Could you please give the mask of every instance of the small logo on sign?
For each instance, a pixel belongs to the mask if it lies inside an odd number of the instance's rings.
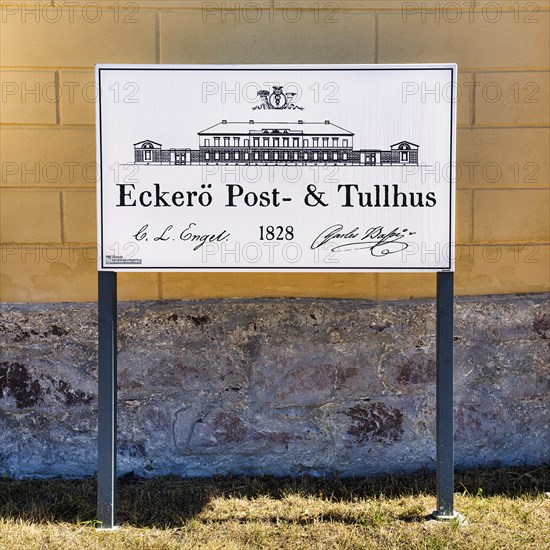
[[[296,109],[303,110],[304,108],[293,103],[294,98],[297,94],[294,92],[283,92],[283,86],[273,86],[273,90],[271,93],[267,90],[259,90],[257,93],[261,101],[260,105],[254,106],[252,110],[263,109],[273,109],[277,110],[290,109]]]
[[[106,255],[105,257],[106,261],[106,265],[119,265],[142,264],[142,259],[134,258],[126,258],[122,256],[118,255]]]

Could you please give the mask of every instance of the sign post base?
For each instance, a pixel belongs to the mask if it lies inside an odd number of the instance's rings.
[[[119,525],[115,525],[111,527],[104,527],[100,526],[96,527],[97,532],[98,531],[107,532],[113,532],[118,530],[119,529]]]
[[[466,519],[463,515],[456,511],[450,516],[438,514],[438,511],[433,511],[429,518],[431,521],[446,522],[455,521],[461,526],[466,524]]]

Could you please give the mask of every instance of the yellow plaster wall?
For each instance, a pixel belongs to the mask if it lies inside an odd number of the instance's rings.
[[[83,301],[96,300],[95,225],[94,63],[389,63],[458,62],[459,68],[457,215],[458,258],[455,284],[460,295],[549,291],[550,236],[549,231],[549,2],[406,2],[365,0],[224,2],[185,0],[83,2],[53,1],[1,2],[0,66],[2,83],[0,142],[1,167],[0,292],[3,301]],[[434,295],[434,274],[153,274],[119,275],[120,299],[146,299],[270,296],[355,297],[389,299]]]

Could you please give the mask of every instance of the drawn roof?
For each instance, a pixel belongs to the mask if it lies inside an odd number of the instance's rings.
[[[140,145],[144,143],[151,143],[159,146],[163,145],[159,143],[152,140],[145,140],[132,144],[135,146]]]
[[[391,145],[390,147],[394,147],[404,143],[411,145],[415,147],[419,147],[419,145],[413,143],[405,140],[401,141]]]
[[[285,134],[322,135],[338,135],[353,136],[353,133],[327,121],[321,122],[307,122],[303,121],[289,122],[267,122],[251,120],[240,122],[223,121],[197,133],[200,135],[222,135],[227,134],[231,135],[268,134],[280,134],[284,136]]]

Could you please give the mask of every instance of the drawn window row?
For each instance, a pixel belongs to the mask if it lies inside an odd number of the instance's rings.
[[[281,138],[277,137],[253,137],[253,147],[291,147],[300,147],[300,138],[296,137],[291,138],[285,137]],[[326,148],[329,147],[329,137],[311,137],[312,147],[316,148],[321,146]],[[345,138],[340,142],[340,138],[336,137],[332,137],[330,142],[332,147],[348,147],[349,140]],[[213,137],[214,146],[218,147],[222,145],[222,137]],[[230,137],[223,137],[223,146],[227,147],[231,146]],[[240,146],[240,137],[233,137],[233,146],[237,147]],[[303,147],[309,147],[309,138],[303,138]],[[250,139],[243,139],[243,146],[247,148],[250,144]],[[210,138],[204,139],[204,146],[210,146]]]
[[[252,153],[244,152],[242,158],[239,151],[234,152],[226,152],[222,153],[218,152],[213,153],[205,152],[204,157],[205,161],[213,160],[217,161],[221,160],[226,161],[249,161],[251,158],[255,161],[281,160],[286,161],[290,160],[295,161],[302,160],[306,161],[310,160],[337,161],[348,161],[348,154],[335,152],[331,153],[327,152],[313,152],[311,153],[305,152],[300,156],[298,152],[291,153],[287,151],[281,153],[277,152],[265,152],[261,153],[257,152]]]

